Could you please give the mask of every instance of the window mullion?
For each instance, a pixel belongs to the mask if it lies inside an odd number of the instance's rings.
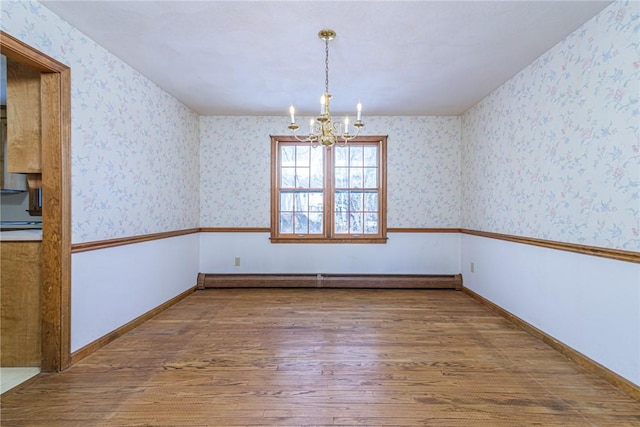
[[[334,154],[333,150],[329,149],[325,151],[325,160],[324,183],[325,190],[324,199],[325,203],[324,214],[325,237],[330,238],[333,236],[334,218],[333,218],[335,209],[334,205],[335,201],[334,192]]]

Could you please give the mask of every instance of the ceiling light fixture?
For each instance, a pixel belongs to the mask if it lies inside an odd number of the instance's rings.
[[[349,115],[345,117],[344,122],[334,122],[330,114],[330,101],[332,96],[329,92],[329,41],[333,40],[336,36],[335,30],[324,29],[318,33],[318,37],[325,42],[325,91],[320,99],[321,108],[321,112],[314,122],[311,118],[309,126],[309,135],[305,138],[301,138],[296,135],[296,132],[299,127],[295,121],[295,110],[293,106],[290,107],[291,124],[288,127],[291,131],[296,139],[302,142],[308,142],[315,146],[321,144],[326,147],[330,147],[337,143],[344,144],[357,137],[361,129],[364,125],[361,118],[362,107],[361,103],[357,103],[357,110],[356,121],[353,125],[356,129],[356,135],[349,135]]]

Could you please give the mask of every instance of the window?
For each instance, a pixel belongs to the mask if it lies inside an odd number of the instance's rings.
[[[272,136],[272,150],[271,241],[275,243],[294,242],[322,243],[327,242],[354,243],[386,243],[386,136],[372,136],[360,137],[345,145],[335,145],[329,149],[319,146],[314,148],[308,143],[303,143],[290,136]]]

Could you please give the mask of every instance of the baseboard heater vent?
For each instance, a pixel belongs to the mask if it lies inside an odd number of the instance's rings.
[[[198,273],[197,289],[220,288],[366,288],[389,289],[449,289],[462,290],[462,275],[415,275],[393,274],[388,275],[372,274],[246,274],[216,274]]]

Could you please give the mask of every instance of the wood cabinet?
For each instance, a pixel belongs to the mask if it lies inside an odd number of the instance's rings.
[[[8,173],[41,174],[42,168],[41,143],[41,72],[30,67],[7,58],[7,136],[8,144],[7,165]],[[34,175],[33,179],[38,179]]]
[[[3,193],[8,192],[12,192],[27,191],[27,177],[23,174],[10,174],[6,168],[6,161],[8,149],[6,131],[7,131],[6,110],[6,106],[2,105],[0,108],[0,142],[2,146],[0,153],[0,189]]]
[[[41,271],[42,247],[41,241],[2,241],[0,245],[0,266],[2,273],[0,277],[0,365],[4,367],[41,367],[41,323],[40,306],[42,275]]]

